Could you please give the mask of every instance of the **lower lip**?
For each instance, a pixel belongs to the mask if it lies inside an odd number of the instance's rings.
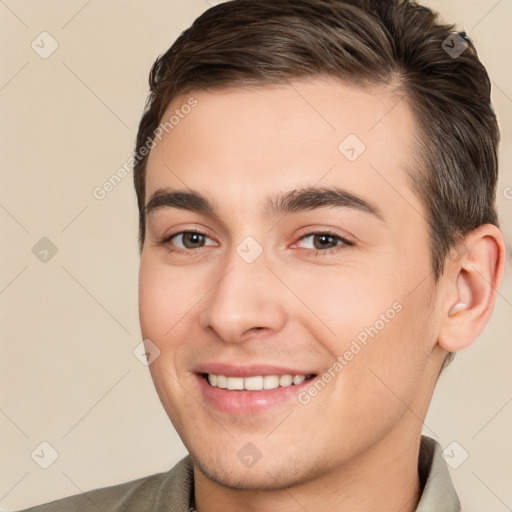
[[[202,375],[196,374],[201,391],[207,403],[219,411],[222,412],[235,415],[251,415],[263,412],[293,399],[298,402],[297,394],[304,388],[308,387],[315,378],[307,380],[298,385],[293,385],[266,390],[257,391],[239,390],[229,390],[211,386]]]

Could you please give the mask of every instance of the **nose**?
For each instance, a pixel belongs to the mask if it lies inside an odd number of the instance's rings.
[[[235,252],[227,263],[217,283],[203,301],[206,305],[199,315],[199,321],[202,328],[214,331],[219,338],[227,343],[239,343],[252,336],[257,332],[277,332],[282,329],[286,322],[285,296],[282,283],[267,266],[264,254],[250,264],[245,261]]]

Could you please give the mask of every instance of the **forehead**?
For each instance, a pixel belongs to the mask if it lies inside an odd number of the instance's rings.
[[[163,130],[148,158],[146,182],[146,200],[157,190],[164,187],[200,190],[211,198],[238,202],[240,208],[251,208],[261,203],[260,198],[275,192],[284,192],[294,188],[315,185],[335,185],[373,198],[384,206],[421,207],[412,189],[407,172],[415,168],[414,147],[416,124],[405,96],[384,88],[359,88],[334,78],[319,77],[281,85],[229,88],[198,92],[174,98],[160,122]]]

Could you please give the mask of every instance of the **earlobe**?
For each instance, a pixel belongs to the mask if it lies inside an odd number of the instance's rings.
[[[439,332],[438,345],[448,352],[456,352],[465,348],[475,341],[489,321],[497,295],[497,289],[501,282],[504,270],[506,249],[502,234],[495,225],[486,224],[469,233],[464,240],[465,250],[457,252],[462,255],[458,260],[449,262],[441,279],[445,280],[447,291],[445,295],[444,310]]]

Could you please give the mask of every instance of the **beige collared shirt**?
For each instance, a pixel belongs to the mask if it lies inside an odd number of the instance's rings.
[[[184,512],[193,512],[190,506],[191,494],[193,487],[193,472],[190,456],[187,456],[167,472],[156,474],[119,485],[98,489],[55,501],[28,509],[24,512]],[[425,484],[416,512],[460,512],[460,504],[452,483],[446,464],[442,458],[440,444],[423,435],[420,450],[419,469],[420,481]]]

